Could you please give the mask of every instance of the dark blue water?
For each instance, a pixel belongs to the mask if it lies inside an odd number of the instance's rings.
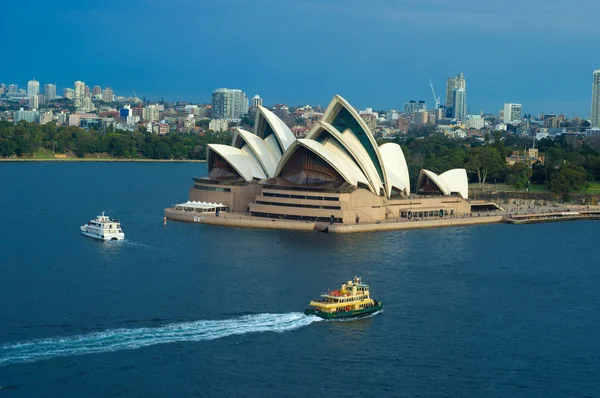
[[[502,225],[346,235],[224,228],[171,222],[163,228],[162,209],[186,198],[192,176],[204,174],[204,164],[126,163],[0,163],[0,395],[9,397],[230,396],[285,396],[516,397],[598,396],[600,392],[600,266],[598,243],[599,223],[590,221],[522,226]],[[357,274],[372,285],[373,296],[385,302],[383,314],[351,322],[320,321],[300,314],[310,299]],[[103,243],[79,235],[79,226],[103,210],[122,221],[127,241]]]

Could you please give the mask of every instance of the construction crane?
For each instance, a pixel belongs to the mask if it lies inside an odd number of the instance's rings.
[[[435,91],[431,79],[429,79],[429,81],[433,96],[435,105],[435,109],[438,109],[440,106],[440,97],[436,97]]]

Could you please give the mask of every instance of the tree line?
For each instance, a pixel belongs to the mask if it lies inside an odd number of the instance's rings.
[[[21,121],[16,124],[8,122],[0,122],[0,157],[30,157],[41,150],[51,153],[59,154],[72,153],[81,158],[89,154],[100,154],[118,158],[149,159],[206,159],[206,144],[213,143],[229,144],[231,140],[231,133],[217,133],[209,132],[203,135],[195,134],[174,134],[159,135],[148,133],[144,128],[134,132],[124,131],[115,131],[110,127],[105,133],[93,130],[87,131],[81,128],[72,126],[57,126],[54,122],[42,125]]]
[[[394,139],[401,145],[408,165],[411,182],[415,190],[420,169],[428,169],[438,174],[454,168],[466,168],[472,181],[482,185],[488,183],[503,183],[525,190],[532,184],[544,184],[551,192],[560,193],[580,191],[591,182],[600,180],[600,137],[559,136],[554,139],[543,139],[535,143],[545,162],[527,163],[517,163],[513,166],[507,165],[505,159],[515,151],[521,151],[532,146],[532,139],[504,132],[496,132],[486,136],[483,142],[475,139],[457,140],[432,131],[425,133],[419,130]],[[147,159],[205,159],[207,143],[231,144],[231,133],[214,133],[210,131],[203,135],[175,133],[160,135],[148,133],[143,129],[133,132],[108,129],[106,133],[70,126],[57,126],[54,122],[43,125],[22,121],[18,123],[0,122],[0,157],[30,157],[40,150],[57,154],[72,153],[82,158],[89,154],[100,154],[118,158]]]
[[[594,181],[600,181],[600,137],[559,136],[554,139],[546,138],[535,142],[539,152],[544,158],[544,162],[538,161],[532,164],[518,162],[511,166],[506,163],[506,158],[516,151],[523,153],[527,149],[532,147],[532,138],[498,131],[486,136],[483,142],[475,139],[458,140],[436,133],[423,137],[421,133],[410,131],[406,137],[398,137],[395,141],[401,145],[408,165],[412,189],[416,189],[417,178],[421,169],[428,169],[438,174],[454,168],[466,168],[471,182],[477,182],[481,186],[487,183],[503,183],[525,191],[533,184],[543,184],[549,190],[557,194],[580,191]]]

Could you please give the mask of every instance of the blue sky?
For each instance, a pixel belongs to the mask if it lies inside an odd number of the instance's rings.
[[[445,98],[445,78],[463,71],[467,79],[467,105],[472,113],[497,112],[504,102],[521,102],[526,113],[553,112],[589,117],[592,71],[600,68],[600,31],[596,20],[600,12],[600,0],[538,0],[493,2],[484,0],[201,0],[3,0],[0,36],[5,44],[0,69],[0,82],[24,85],[33,76],[42,83],[56,82],[60,91],[79,79],[90,85],[111,86],[119,95],[128,95],[133,91],[150,99],[209,101],[212,90],[219,87],[240,88],[250,96],[259,93],[268,106],[276,103],[326,105],[335,93],[341,94],[355,106],[379,109],[401,108],[404,102],[411,99],[433,102],[428,80],[432,79],[438,96]]]

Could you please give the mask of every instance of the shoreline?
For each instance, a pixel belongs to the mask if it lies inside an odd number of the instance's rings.
[[[267,219],[260,217],[249,216],[244,213],[222,213],[219,217],[212,214],[197,215],[199,213],[177,211],[172,208],[165,208],[164,215],[170,220],[198,224],[261,229],[273,229],[337,233],[344,234],[351,233],[392,231],[416,229],[436,228],[496,224],[507,224],[520,225],[536,223],[561,222],[581,220],[600,220],[600,210],[593,210],[574,214],[562,213],[525,214],[517,216],[499,215],[486,215],[482,216],[424,220],[420,220],[351,225],[347,224],[330,224],[326,222],[286,220],[280,219]]]
[[[455,218],[428,220],[389,222],[368,224],[347,225],[341,224],[331,224],[324,222],[288,220],[278,219],[267,219],[260,217],[255,217],[239,213],[223,213],[219,216],[204,213],[198,216],[198,213],[177,211],[172,208],[165,208],[164,215],[168,219],[174,221],[230,227],[237,227],[261,229],[273,229],[338,233],[376,232],[415,229],[434,228],[490,224],[498,224],[504,222],[503,216],[499,215],[492,216]]]
[[[0,158],[0,162],[153,162],[176,163],[206,163],[206,160],[186,159],[187,160],[173,159],[129,159],[107,158],[66,158],[44,159],[22,158]]]

